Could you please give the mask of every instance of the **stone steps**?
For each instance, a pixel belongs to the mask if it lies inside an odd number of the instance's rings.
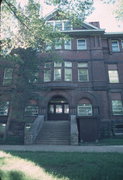
[[[66,145],[70,144],[70,122],[68,121],[45,121],[43,126],[36,140],[36,144],[40,144],[55,145]]]

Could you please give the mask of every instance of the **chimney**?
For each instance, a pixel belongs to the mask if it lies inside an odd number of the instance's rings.
[[[89,23],[98,28],[100,28],[100,24],[97,20],[97,22],[89,22]]]

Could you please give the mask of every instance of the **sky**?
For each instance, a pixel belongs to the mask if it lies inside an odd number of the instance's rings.
[[[93,12],[86,20],[86,22],[91,22],[98,21],[100,22],[100,26],[103,30],[104,28],[106,32],[123,32],[123,21],[119,21],[115,18],[116,14],[114,12],[117,8],[117,2],[120,0],[116,0],[116,3],[114,4],[105,4],[100,0],[94,0],[94,6],[95,10]],[[39,1],[43,4],[43,13],[44,15],[49,14],[53,9],[53,5],[52,7],[44,5],[43,1],[45,0],[36,0]],[[23,4],[28,0],[17,0],[19,1]]]

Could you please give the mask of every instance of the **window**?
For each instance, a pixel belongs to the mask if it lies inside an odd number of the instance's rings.
[[[0,116],[7,116],[8,115],[9,107],[9,101],[4,101],[6,102],[0,102]]]
[[[112,40],[112,51],[115,52],[119,52],[120,50],[119,44],[118,40]]]
[[[33,116],[38,115],[38,112],[39,110],[37,105],[29,105],[25,107],[25,115],[29,116]]]
[[[86,50],[87,49],[86,40],[84,39],[78,39],[77,42],[77,50]]]
[[[67,30],[65,31],[70,30],[72,29],[72,27],[71,22],[69,21],[64,21],[64,29],[62,30]]]
[[[66,62],[68,61],[64,62],[64,67],[65,67],[64,71],[64,75],[65,81],[72,81],[72,62]]]
[[[48,21],[47,24],[48,25],[54,30],[65,31],[63,30],[67,31],[72,29],[72,25],[70,21],[67,20],[63,20],[59,21],[61,20],[57,20],[55,21]]]
[[[47,42],[46,45],[46,51],[48,51],[52,49],[52,42]]]
[[[62,63],[58,62],[55,62],[54,65],[54,80],[57,81],[61,80],[62,70]]]
[[[58,23],[56,20],[55,24],[55,28],[56,30],[60,30],[61,32],[62,28],[62,22],[59,21]]]
[[[83,82],[88,82],[89,81],[88,68],[88,64],[86,63],[78,63],[78,81]]]
[[[82,99],[79,104],[77,108],[78,117],[79,116],[92,116],[92,105],[89,100],[85,99]]]
[[[112,65],[108,65],[108,69],[109,81],[111,83],[119,83],[119,77],[118,73],[117,66],[116,64],[110,64]]]
[[[44,66],[45,70],[44,68],[44,82],[48,82],[51,81],[51,63],[45,63]]]
[[[64,49],[72,50],[71,49],[71,39],[66,39],[68,40],[64,40]]]
[[[64,104],[64,113],[67,114],[69,113],[69,105],[68,104]]]
[[[113,115],[123,115],[123,104],[121,100],[112,100],[112,109]]]
[[[123,49],[123,40],[121,40],[121,45]]]
[[[62,49],[62,39],[60,38],[56,38],[55,41],[55,49]]]
[[[10,85],[12,81],[12,79],[13,69],[11,68],[5,68],[4,72],[3,85]]]

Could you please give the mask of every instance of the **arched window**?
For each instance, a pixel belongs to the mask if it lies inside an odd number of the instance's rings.
[[[92,106],[91,102],[87,99],[84,99],[80,100],[78,105],[77,108],[77,115],[80,116],[92,116],[93,112],[92,111]]]

